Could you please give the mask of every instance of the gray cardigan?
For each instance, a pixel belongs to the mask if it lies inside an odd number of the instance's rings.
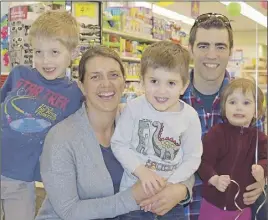
[[[51,219],[56,220],[85,220],[94,219],[111,218],[139,209],[131,193],[131,189],[115,194],[111,177],[107,169],[97,140],[88,119],[84,104],[78,111],[52,128],[49,132],[45,140],[43,152],[41,156],[41,174],[47,196],[35,220]],[[194,179],[192,179],[185,183],[191,193]]]

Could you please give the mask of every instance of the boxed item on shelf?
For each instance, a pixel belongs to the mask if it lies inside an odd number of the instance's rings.
[[[145,37],[152,38],[152,14],[150,9],[139,7],[134,7],[130,8],[126,7],[109,7],[105,9],[104,14],[104,19],[103,27],[109,29],[115,30],[118,31],[140,34]]]
[[[1,72],[0,79],[0,89],[2,87],[4,83],[8,76],[9,75],[3,74]]]
[[[121,57],[123,57],[128,58],[126,57],[135,58],[140,58],[142,53],[148,45],[149,44],[143,43],[141,43],[135,40],[126,39],[116,34],[110,33],[104,33],[103,36],[103,45],[105,45],[109,47],[114,49],[119,52]]]

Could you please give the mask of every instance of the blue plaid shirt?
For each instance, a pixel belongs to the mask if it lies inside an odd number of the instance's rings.
[[[190,73],[190,83],[184,94],[181,99],[193,107],[197,111],[201,123],[202,131],[202,138],[212,126],[223,122],[223,118],[221,117],[220,106],[220,95],[224,88],[230,81],[229,73],[226,71],[224,79],[220,89],[214,100],[212,105],[211,112],[206,112],[204,106],[203,108],[203,103],[199,96],[196,93],[193,84],[193,75],[194,73],[193,70]],[[195,185],[193,188],[193,197],[191,201],[185,208],[185,215],[187,220],[198,220],[200,205],[202,199],[201,194],[201,188],[202,182],[199,176],[195,173]],[[263,120],[258,120],[256,125],[262,132],[264,128],[264,124]]]

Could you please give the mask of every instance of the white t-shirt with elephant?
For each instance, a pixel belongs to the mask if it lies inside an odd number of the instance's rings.
[[[180,100],[183,107],[181,111],[177,112],[162,112],[155,110],[151,104],[146,99],[144,95],[139,97],[128,102],[121,115],[116,125],[115,131],[111,141],[112,150],[115,156],[125,169],[121,182],[120,191],[132,186],[138,179],[132,174],[138,166],[142,164],[154,171],[159,175],[168,179],[168,182],[177,183],[187,180],[190,176],[194,174],[200,165],[202,152],[203,152],[201,136],[201,127],[199,118],[197,113],[191,106]]]

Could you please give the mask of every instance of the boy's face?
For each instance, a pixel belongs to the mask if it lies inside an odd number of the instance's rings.
[[[48,80],[52,80],[65,76],[66,72],[66,68],[70,65],[71,59],[71,51],[68,50],[62,43],[57,40],[48,38],[34,38],[32,42],[33,51],[34,55],[34,64],[35,68],[39,71],[42,76]]]
[[[241,89],[236,89],[233,93],[229,95],[226,101],[225,112],[226,110],[226,116],[229,122],[234,125],[237,126],[249,127],[250,124],[254,116],[255,112],[255,103],[254,98],[252,92],[248,92],[244,94],[243,93]]]
[[[179,102],[180,95],[184,93],[185,87],[181,78],[180,73],[170,70],[163,68],[159,68],[155,69],[151,68],[148,68],[144,76],[144,83],[145,95],[147,99],[156,110],[166,112],[176,112],[180,110]]]

